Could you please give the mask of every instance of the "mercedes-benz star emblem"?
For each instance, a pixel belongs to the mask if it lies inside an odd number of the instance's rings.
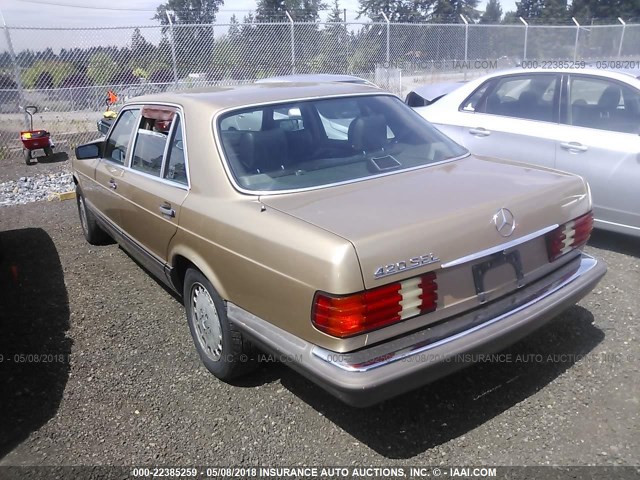
[[[502,208],[494,215],[492,220],[499,234],[504,237],[509,237],[513,232],[515,230],[516,224],[513,213],[509,209],[505,208]]]

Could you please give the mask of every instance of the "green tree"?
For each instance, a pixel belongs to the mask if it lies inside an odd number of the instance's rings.
[[[122,64],[121,67],[124,70],[131,69],[137,77],[144,78],[148,78],[148,67],[157,61],[158,53],[155,46],[146,40],[141,33],[139,28],[136,28],[132,34],[130,51],[128,55],[120,55],[116,58],[123,60],[128,56],[130,57],[130,61]]]
[[[506,25],[517,24],[521,24],[518,15],[516,11],[509,11],[505,13],[501,23]]]
[[[174,41],[178,63],[178,69],[181,75],[194,72],[207,72],[213,59],[214,49],[214,41],[213,24],[220,6],[224,4],[224,0],[169,0],[157,7],[154,18],[164,25],[170,24],[167,14],[172,15],[172,23],[177,26],[173,28]],[[167,34],[166,27],[163,32]]]
[[[391,22],[417,22],[425,20],[431,8],[436,0],[359,0],[359,5],[358,16],[364,15],[375,21],[383,21],[384,19],[382,12],[384,12]]]
[[[499,24],[502,17],[502,10],[501,5],[499,0],[489,0],[483,13],[480,17],[479,23],[484,24]]]
[[[326,3],[322,0],[257,0],[256,18],[258,22],[269,21],[288,21],[287,12],[297,21],[302,22],[310,22],[317,21],[319,17],[319,12],[327,7]]]
[[[108,85],[109,81],[118,70],[118,66],[112,57],[112,56],[105,52],[98,52],[91,56],[87,70],[87,75],[95,85],[101,86]]]
[[[258,0],[256,12],[256,22],[281,21],[287,21],[288,19],[285,12],[289,9],[285,0]]]
[[[544,0],[522,0],[516,3],[516,16],[525,18],[527,20],[531,20],[538,19],[542,13],[542,11],[544,4]]]
[[[567,4],[567,0],[544,0],[543,8],[540,17],[541,23],[548,24],[563,24],[571,21]]]
[[[131,43],[131,53],[134,58],[144,58],[152,54],[154,50],[154,46],[149,42],[145,38],[141,33],[139,28],[136,28],[132,34]]]
[[[478,0],[437,0],[431,15],[431,20],[442,23],[457,22],[460,20],[460,15],[462,15],[466,18],[474,21],[479,17],[479,13],[477,9]]]
[[[314,22],[319,20],[319,12],[327,8],[327,4],[321,0],[300,0],[292,5],[295,20],[303,22]]]
[[[24,71],[22,78],[23,84],[28,88],[46,88],[45,84],[49,83],[52,87],[58,87],[63,80],[68,76],[77,71],[72,63],[53,59],[51,60],[39,60],[33,63],[31,67]]]
[[[640,0],[574,0],[571,4],[570,10],[571,14],[584,23],[590,22],[593,19],[615,19],[618,17],[625,19],[636,18],[640,17]]]
[[[229,38],[231,41],[235,41],[239,40],[241,36],[240,25],[235,14],[233,14],[230,19],[230,22],[228,34]]]
[[[321,33],[320,44],[320,51],[312,58],[310,71],[315,72],[346,72],[348,68],[349,44],[349,38],[347,29],[343,21],[343,12],[339,4],[339,0],[334,0],[333,5],[327,19],[327,23]]]

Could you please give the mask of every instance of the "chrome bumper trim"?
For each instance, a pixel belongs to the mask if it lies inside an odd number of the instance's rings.
[[[554,224],[524,236],[484,250],[441,264],[442,269],[462,264],[488,256],[498,252],[504,251],[527,242],[533,239],[543,235],[558,228],[559,224]]]

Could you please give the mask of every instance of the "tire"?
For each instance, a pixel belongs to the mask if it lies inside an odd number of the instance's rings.
[[[43,148],[44,152],[47,157],[50,157],[54,155],[53,148],[50,146],[46,147]]]
[[[227,318],[225,303],[204,275],[198,270],[191,268],[185,273],[183,296],[186,313],[190,331],[197,351],[204,365],[214,376],[223,381],[227,381],[252,371],[256,366],[256,356],[253,346],[245,339],[241,333]]]
[[[110,239],[108,235],[97,223],[95,216],[86,205],[85,199],[80,188],[76,186],[76,199],[81,226],[85,238],[90,245],[101,245],[109,242]]]
[[[27,149],[23,149],[23,155],[26,165],[31,165],[32,163],[31,151]]]

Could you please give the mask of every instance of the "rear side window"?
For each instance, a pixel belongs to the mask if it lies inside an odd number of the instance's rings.
[[[640,92],[630,87],[609,80],[586,77],[572,76],[569,83],[569,96],[568,123],[571,125],[625,133],[640,134]]]
[[[135,121],[138,115],[139,109],[128,109],[121,113],[107,141],[106,145],[104,158],[122,165],[124,165],[126,158],[131,135],[136,123]]]
[[[164,178],[184,185],[188,184],[187,178],[183,136],[182,131],[182,123],[179,116],[176,116],[173,128],[173,136],[170,142],[168,156],[163,179]]]

